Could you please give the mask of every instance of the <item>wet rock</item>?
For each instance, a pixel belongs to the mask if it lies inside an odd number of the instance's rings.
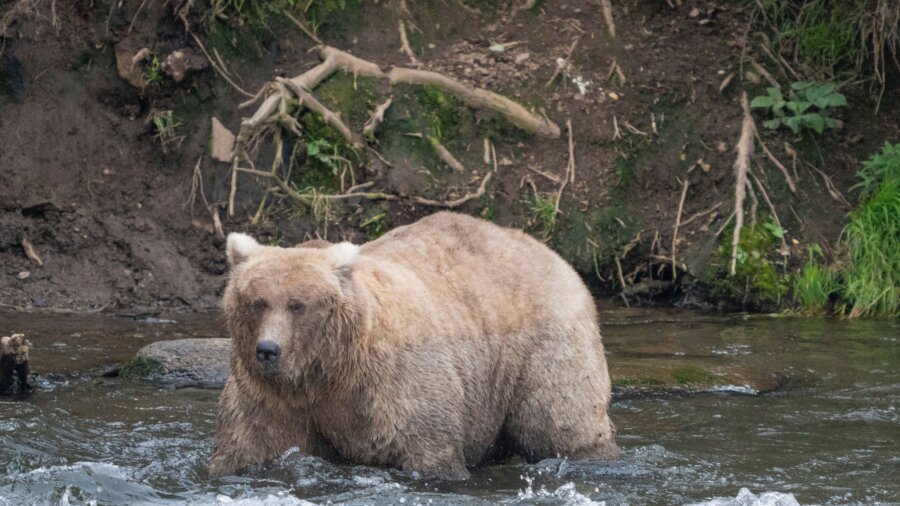
[[[230,340],[226,338],[195,338],[154,342],[142,348],[130,362],[123,367],[121,373],[123,377],[140,379],[168,386],[180,387],[222,388],[230,373]]]
[[[187,48],[182,48],[171,53],[166,57],[162,64],[163,71],[176,82],[182,81],[186,74],[191,71],[207,69],[208,63],[205,57],[197,53],[193,49]]]

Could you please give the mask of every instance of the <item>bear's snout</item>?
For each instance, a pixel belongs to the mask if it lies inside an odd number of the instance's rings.
[[[275,342],[271,340],[263,340],[258,343],[256,350],[257,359],[263,366],[271,366],[275,364],[280,354],[280,346]]]

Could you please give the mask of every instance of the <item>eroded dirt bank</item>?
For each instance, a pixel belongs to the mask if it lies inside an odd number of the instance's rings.
[[[341,137],[309,113],[296,115],[304,130],[281,153],[287,162],[277,168],[295,190],[309,194],[341,194],[354,183],[394,196],[394,200],[353,198],[334,203],[300,202],[276,191],[265,196],[270,179],[240,172],[233,215],[228,216],[232,164],[210,158],[210,120],[215,117],[234,133],[257,106],[237,108],[246,98],[236,87],[254,93],[277,76],[294,77],[321,63],[314,43],[287,19],[272,16],[261,26],[208,16],[209,4],[198,2],[179,16],[181,5],[159,2],[32,2],[2,2],[0,29],[0,303],[17,307],[138,310],[214,307],[224,282],[225,261],[213,214],[220,216],[224,232],[246,230],[271,243],[287,245],[311,237],[365,241],[436,210],[421,199],[448,202],[474,192],[490,173],[485,193],[456,209],[527,230],[557,250],[614,303],[669,303],[772,308],[780,296],[778,280],[806,259],[808,245],[818,244],[830,255],[848,211],[857,200],[852,187],[860,160],[900,133],[897,89],[889,85],[877,116],[865,87],[845,89],[851,106],[837,113],[843,127],[813,138],[759,130],[768,148],[786,164],[799,190],[792,194],[782,173],[760,152],[754,158],[754,173],[765,186],[787,234],[784,246],[771,238],[755,253],[776,276],[775,280],[741,279],[724,287],[722,246],[728,243],[734,191],[733,163],[741,126],[741,91],[758,96],[768,84],[753,61],[788,83],[756,45],[746,9],[740,3],[690,2],[673,9],[664,2],[614,2],[616,37],[610,37],[601,9],[591,1],[563,1],[515,13],[506,5],[478,8],[457,3],[354,3],[319,28],[324,43],[386,67],[411,65],[398,32],[398,21],[408,28],[409,45],[424,68],[509,97],[562,128],[558,139],[529,134],[495,114],[469,108],[450,93],[428,87],[400,86],[338,72],[312,92],[358,133],[371,112],[390,95],[395,98],[380,129],[360,152],[342,151]],[[187,72],[179,82],[154,65],[180,49],[191,54],[206,68]],[[408,134],[435,138],[460,161],[463,171],[449,167],[422,139]],[[268,172],[275,154],[269,138],[254,154],[258,170]],[[761,194],[757,202],[760,224],[772,218]],[[207,50],[234,87],[209,66],[202,51]],[[568,121],[572,132],[574,164],[569,166]],[[314,154],[309,144],[338,151]],[[497,153],[485,158],[484,139]],[[672,236],[681,207],[677,242]],[[25,254],[30,244],[40,261]]]

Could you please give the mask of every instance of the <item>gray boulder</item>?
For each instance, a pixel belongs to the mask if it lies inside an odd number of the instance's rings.
[[[123,377],[141,379],[166,386],[179,387],[222,388],[230,373],[230,338],[195,338],[154,342],[142,348],[130,362],[124,366],[121,373]]]

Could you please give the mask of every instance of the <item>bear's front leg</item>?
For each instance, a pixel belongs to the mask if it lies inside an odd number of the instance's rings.
[[[415,454],[405,456],[400,467],[405,470],[419,472],[426,475],[449,481],[461,481],[469,478],[470,474],[466,468],[462,448],[447,448],[441,449],[429,448],[425,454]]]
[[[267,395],[262,385],[249,384],[232,376],[227,382],[220,399],[217,429],[214,441],[214,449],[208,465],[210,477],[215,477],[235,473],[250,465],[263,463],[282,454],[291,447],[299,447],[301,452],[321,456],[322,448],[315,443],[320,439],[308,417],[301,412],[291,409],[274,395]]]

